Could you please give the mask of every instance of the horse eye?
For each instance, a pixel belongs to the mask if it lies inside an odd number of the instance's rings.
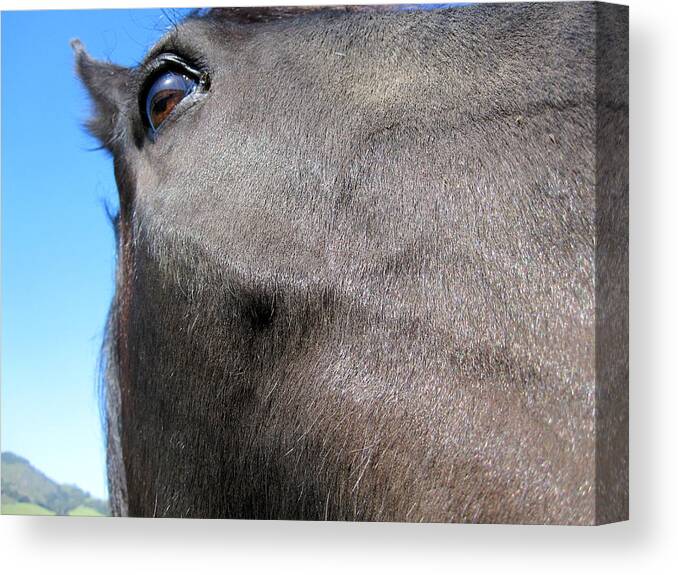
[[[196,80],[184,74],[172,71],[166,71],[158,76],[151,85],[146,96],[146,116],[149,124],[154,131],[158,129],[179,103],[196,88],[197,84]]]

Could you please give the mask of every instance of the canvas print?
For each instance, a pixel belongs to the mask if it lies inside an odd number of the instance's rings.
[[[107,12],[105,33],[89,34],[85,19],[98,13],[3,14],[3,286],[8,285],[3,303],[3,512],[42,512],[143,517],[593,525],[628,519],[628,7],[608,3],[529,3],[490,4],[232,7],[161,12],[162,26],[145,27],[117,26],[122,12]],[[22,349],[23,327],[53,314],[74,318],[54,323],[54,347],[86,318],[97,352],[87,355],[91,378],[77,377],[77,389],[91,392],[99,353],[101,412],[68,440],[76,450],[86,436],[106,488],[75,487],[67,473],[40,454],[58,477],[38,470],[39,444],[64,431],[61,423],[42,428],[39,416],[25,428],[30,369],[38,369]],[[61,258],[89,255],[98,265],[58,292],[69,268],[60,265],[52,289],[59,302],[38,318],[29,312],[26,252]],[[19,225],[43,207],[20,184],[43,177],[56,187],[57,173],[75,186],[97,181],[100,189],[42,196],[63,236],[71,226],[86,225],[70,244],[39,245]],[[56,18],[72,39],[67,69],[49,68],[26,75],[17,46],[29,51],[25,26],[55,27]],[[42,153],[48,157],[98,147],[41,175],[40,164],[25,159]],[[102,210],[79,217],[97,195],[107,201],[110,223]],[[61,104],[58,82],[67,82],[73,96]],[[57,395],[75,388],[72,381],[49,387]],[[35,140],[24,135],[30,121],[39,124]],[[110,237],[93,232],[95,226],[112,227]],[[81,127],[62,110],[78,110]],[[26,77],[21,94],[9,82]]]

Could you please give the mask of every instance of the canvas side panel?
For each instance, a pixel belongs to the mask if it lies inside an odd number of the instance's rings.
[[[628,341],[628,300],[629,296],[628,239],[629,208],[628,187],[628,7],[609,4],[596,4],[597,27],[596,98],[597,119],[596,150],[596,426],[596,524],[602,524],[628,519],[629,404],[628,381],[629,366]]]

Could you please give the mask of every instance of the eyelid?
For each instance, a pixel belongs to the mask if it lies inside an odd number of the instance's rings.
[[[195,66],[184,58],[174,53],[164,52],[145,64],[142,68],[142,74],[145,79],[144,84],[153,79],[160,71],[171,70],[182,72],[186,71],[198,78],[199,78],[207,73]]]

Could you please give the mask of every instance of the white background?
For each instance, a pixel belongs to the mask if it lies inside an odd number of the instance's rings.
[[[631,520],[625,523],[596,528],[450,525],[358,524],[293,522],[201,521],[27,517],[0,517],[0,564],[5,573],[116,573],[233,571],[315,573],[389,572],[394,573],[467,571],[476,573],[678,573],[677,487],[678,421],[676,310],[678,292],[676,278],[678,218],[676,168],[678,164],[677,123],[678,32],[675,1],[632,0],[631,11]],[[1,9],[113,7],[186,7],[183,2],[21,2],[1,1]],[[245,0],[239,4],[258,4]]]

